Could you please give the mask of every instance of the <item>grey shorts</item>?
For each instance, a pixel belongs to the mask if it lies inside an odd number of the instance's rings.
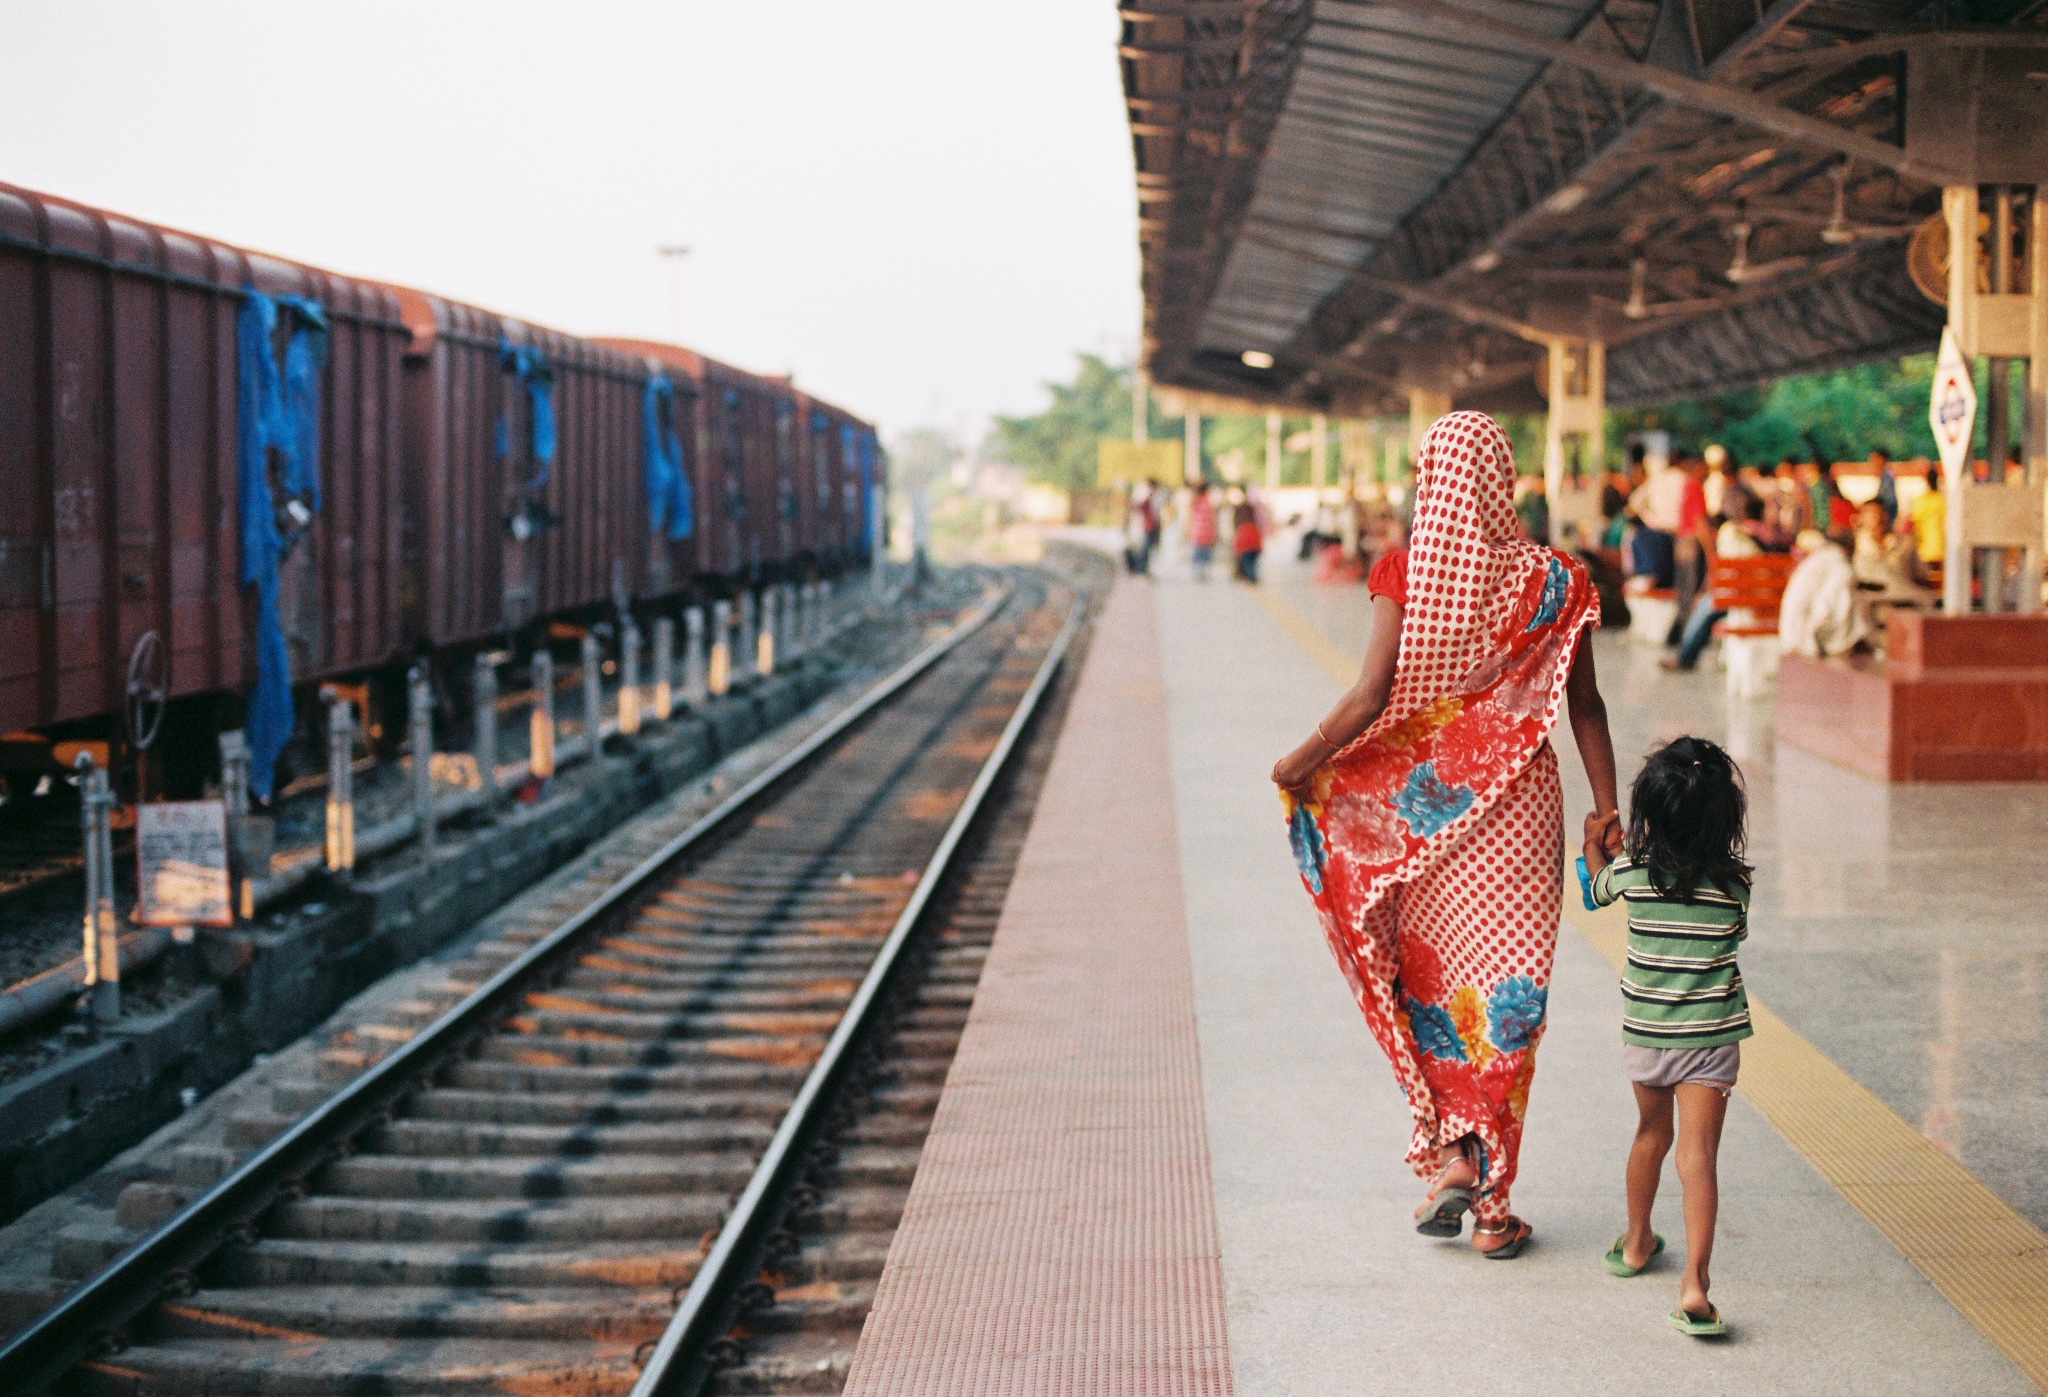
[[[1712,1085],[1727,1095],[1738,1079],[1741,1057],[1739,1042],[1707,1048],[1654,1048],[1624,1043],[1624,1066],[1630,1081],[1657,1088],[1672,1088],[1682,1084]]]

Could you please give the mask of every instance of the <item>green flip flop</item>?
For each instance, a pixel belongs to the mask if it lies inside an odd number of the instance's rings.
[[[1725,1336],[1728,1332],[1727,1326],[1714,1306],[1710,1305],[1705,1314],[1701,1315],[1681,1309],[1674,1310],[1668,1317],[1672,1327],[1687,1335],[1700,1338]]]
[[[1653,1247],[1643,1266],[1631,1266],[1626,1263],[1624,1249],[1625,1235],[1618,1237],[1612,1247],[1603,1258],[1605,1264],[1612,1274],[1624,1278],[1632,1278],[1638,1275],[1659,1257],[1665,1250],[1665,1239],[1659,1234],[1653,1233]]]

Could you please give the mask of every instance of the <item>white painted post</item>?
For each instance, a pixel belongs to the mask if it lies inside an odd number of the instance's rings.
[[[713,608],[713,637],[711,649],[707,690],[712,697],[722,696],[729,692],[732,680],[732,647],[733,607],[731,601],[722,599],[715,602]]]
[[[498,724],[497,706],[499,690],[496,667],[500,657],[492,652],[480,652],[475,656],[473,676],[473,752],[486,812],[495,805],[497,796],[496,767]]]
[[[640,630],[629,613],[621,620],[620,683],[618,691],[618,730],[622,735],[633,736],[639,732],[641,694],[639,681],[640,655],[642,644]]]
[[[535,651],[531,661],[531,683],[535,694],[530,721],[529,771],[532,779],[544,781],[552,777],[556,770],[555,749],[556,730],[554,665],[551,652],[544,648]]]
[[[87,1007],[93,1020],[104,1023],[119,1019],[121,1009],[118,925],[115,913],[114,867],[111,843],[111,811],[115,802],[106,772],[95,765],[90,754],[80,753],[74,766],[80,777],[82,838],[84,844],[86,888],[83,953]]]
[[[331,685],[320,691],[328,709],[328,787],[326,805],[325,865],[331,873],[342,874],[352,869],[354,861],[355,818],[352,763],[355,727],[353,705]]]
[[[709,659],[706,652],[705,615],[702,606],[690,606],[685,613],[684,697],[690,705],[702,707],[709,693],[708,665]]]
[[[672,718],[674,703],[674,622],[671,617],[661,616],[654,622],[653,637],[653,651],[654,681],[652,699],[652,715],[656,721],[665,722]]]
[[[598,637],[592,632],[585,632],[580,640],[581,682],[586,756],[595,758],[601,749],[602,733],[602,693],[601,652]]]
[[[752,591],[743,589],[739,599],[738,619],[739,633],[734,649],[735,664],[738,679],[750,679],[758,673],[758,619],[756,594]]]
[[[417,838],[423,855],[430,858],[434,852],[436,832],[435,794],[432,772],[432,695],[426,671],[422,666],[413,666],[408,674],[408,699],[413,798]]]

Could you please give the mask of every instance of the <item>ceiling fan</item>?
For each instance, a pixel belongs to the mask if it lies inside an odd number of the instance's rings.
[[[1639,256],[1633,260],[1629,274],[1629,290],[1626,300],[1620,301],[1594,293],[1592,299],[1617,308],[1628,320],[1637,321],[1663,315],[1687,314],[1714,309],[1719,303],[1715,298],[1688,298],[1653,302],[1648,299],[1649,260]]]
[[[1738,221],[1727,230],[1735,242],[1734,256],[1724,274],[1728,281],[1738,286],[1747,286],[1807,265],[1809,259],[1804,256],[1789,256],[1753,264],[1749,258],[1749,241],[1753,230],[1745,208],[1738,216]]]
[[[1847,217],[1846,188],[1850,162],[1843,160],[1832,166],[1831,175],[1834,184],[1832,210],[1828,221],[1820,233],[1821,240],[1831,246],[1848,246],[1863,238],[1891,238],[1909,236],[1915,231],[1915,225],[1886,225],[1851,223]]]
[[[1830,212],[1825,215],[1794,201],[1755,197],[1731,208],[1726,206],[1716,211],[1724,217],[1733,216],[1737,225],[1748,222],[1751,211],[1765,215],[1774,223],[1817,225],[1821,241],[1831,247],[1847,247],[1863,240],[1878,240],[1910,236],[1918,226],[1913,224],[1894,225],[1858,221],[1850,219],[1847,200],[1848,161],[1839,161],[1828,168],[1833,187]]]

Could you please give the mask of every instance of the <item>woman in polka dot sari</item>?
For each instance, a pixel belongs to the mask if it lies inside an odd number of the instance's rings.
[[[1598,597],[1581,563],[1522,537],[1512,505],[1514,466],[1508,438],[1489,416],[1459,411],[1434,424],[1421,449],[1412,546],[1381,561],[1371,579],[1374,628],[1361,679],[1302,745],[1277,764],[1294,852],[1332,949],[1408,1100],[1415,1126],[1407,1159],[1431,1187],[1415,1219],[1424,1235],[1457,1237],[1467,1207],[1475,1213],[1474,1247],[1499,1260],[1517,1256],[1533,1233],[1509,1206],[1554,957],[1562,888],[1562,798],[1550,732],[1565,708],[1596,799],[1586,832],[1619,849],[1614,757],[1587,636],[1599,619]]]

